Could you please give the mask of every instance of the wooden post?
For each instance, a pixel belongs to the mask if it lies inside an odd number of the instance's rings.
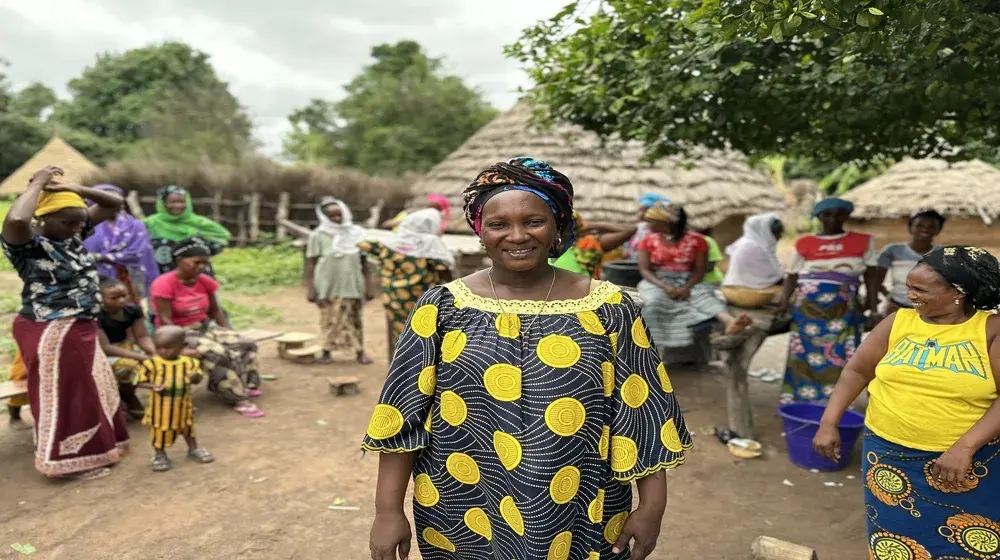
[[[282,192],[279,196],[279,201],[275,220],[277,224],[276,231],[276,237],[278,241],[284,241],[287,236],[287,228],[283,221],[287,221],[289,216],[289,210],[290,196],[288,192]]]
[[[222,214],[222,200],[223,196],[221,191],[216,191],[213,196],[212,211],[212,218],[215,222],[220,223]]]
[[[143,220],[145,216],[140,203],[138,191],[132,190],[127,196],[126,201],[130,212],[137,220]]]
[[[249,207],[249,213],[250,231],[249,235],[251,244],[259,241],[260,229],[260,195],[255,192],[250,196]]]
[[[244,204],[238,208],[237,219],[237,238],[239,243],[242,244],[246,243],[248,237],[247,226],[247,208],[249,203],[247,197],[244,197]]]
[[[308,238],[312,231],[308,228],[300,225],[292,221],[285,219],[278,222],[293,233],[303,238]]]

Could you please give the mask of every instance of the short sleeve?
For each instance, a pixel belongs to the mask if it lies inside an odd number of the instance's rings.
[[[317,258],[322,256],[322,238],[319,236],[323,235],[317,231],[313,231],[308,238],[306,250],[306,258]]]
[[[216,292],[217,292],[220,286],[219,282],[207,274],[201,274],[199,277],[199,282],[205,291],[207,295],[211,296]]]
[[[711,256],[710,245],[704,236],[699,235],[695,235],[693,238],[693,246],[695,253],[700,254],[707,253],[711,263]]]
[[[656,236],[646,233],[635,245],[635,249],[638,250],[652,253],[655,249],[656,240]]]
[[[876,249],[874,236],[868,236],[868,245],[863,256],[863,259],[865,266],[870,267],[878,266],[879,255]]]
[[[361,448],[366,451],[400,453],[423,449],[430,444],[430,425],[428,421],[436,391],[436,371],[441,341],[439,330],[439,309],[445,288],[439,286],[427,291],[418,301],[397,343],[387,378],[367,429]]]
[[[127,319],[130,327],[136,322],[142,320],[145,316],[143,311],[141,307],[137,305],[130,305],[125,308],[126,319]]]
[[[159,299],[170,300],[174,299],[175,291],[175,285],[176,281],[174,273],[167,273],[159,276],[154,280],[150,288],[150,295],[155,299]]]
[[[190,363],[187,373],[187,377],[189,378],[194,375],[198,375],[202,374],[201,363],[199,359],[189,357],[188,359]]]
[[[686,451],[692,447],[692,440],[684,421],[665,367],[653,343],[648,329],[635,303],[625,294],[621,303],[612,306],[618,315],[616,344],[615,385],[612,395],[612,422],[610,428],[610,460],[613,479],[624,481],[645,477],[663,469],[676,467],[684,462]]]
[[[878,267],[887,269],[891,267],[895,259],[894,255],[896,244],[889,244],[880,252],[877,258],[877,265]]]
[[[707,244],[708,256],[708,261],[712,263],[717,263],[722,261],[723,257],[721,252],[717,243],[714,239],[705,238]]]
[[[134,375],[133,384],[145,383],[149,383],[152,377],[151,373],[155,367],[152,360],[145,360],[136,369]]]

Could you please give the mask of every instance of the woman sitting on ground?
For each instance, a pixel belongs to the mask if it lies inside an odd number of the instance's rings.
[[[113,218],[96,225],[91,235],[84,240],[84,246],[94,257],[98,263],[98,271],[101,276],[107,278],[117,278],[123,282],[130,293],[130,300],[139,303],[148,298],[150,285],[160,273],[147,230],[144,224],[123,209]],[[95,190],[115,193],[124,198],[124,191],[113,185],[96,185]]]
[[[127,412],[135,419],[141,419],[144,414],[144,407],[135,394],[135,380],[144,361],[155,355],[155,348],[148,332],[142,307],[133,301],[126,285],[116,278],[103,278],[100,283],[102,299],[102,310],[98,317],[100,328],[99,339],[117,380],[121,396]]]
[[[175,325],[187,328],[186,345],[200,357],[203,370],[209,379],[208,389],[224,402],[246,417],[259,417],[265,414],[248,399],[261,395],[257,358],[257,344],[244,339],[233,331],[219,305],[217,294],[219,283],[205,273],[213,249],[197,237],[178,244],[174,251],[176,263],[175,269],[158,277],[152,287],[156,326]]]
[[[333,362],[331,352],[336,349],[346,348],[353,353],[360,364],[369,364],[373,362],[364,349],[364,333],[362,317],[363,303],[369,299],[367,277],[367,260],[357,247],[366,237],[364,229],[354,224],[351,212],[343,201],[328,197],[322,200],[316,209],[319,225],[309,236],[306,252],[305,275],[308,302],[316,303],[320,311],[320,324],[323,337],[323,353],[320,363],[328,364]]]
[[[644,304],[642,313],[652,332],[656,343],[660,348],[684,348],[692,345],[694,341],[691,327],[714,318],[724,324],[726,334],[736,334],[745,329],[751,321],[745,313],[736,318],[729,314],[725,304],[714,295],[714,287],[703,282],[708,259],[708,246],[703,236],[688,229],[686,211],[678,204],[658,202],[644,215],[651,231],[638,246],[638,266],[643,279],[637,287]]]
[[[98,343],[99,326],[96,319],[101,307],[96,262],[83,246],[82,238],[88,235],[95,224],[111,219],[120,211],[123,201],[119,195],[84,187],[63,185],[57,182],[63,171],[50,165],[33,174],[25,191],[17,197],[4,219],[0,244],[23,283],[21,311],[14,321],[12,332],[27,373],[29,403],[35,422],[35,468],[48,477],[72,477],[90,480],[111,474],[107,466],[116,463],[128,446],[129,437],[118,391],[104,389],[116,384],[106,356]],[[88,208],[84,198],[96,203]]]
[[[844,412],[866,386],[871,396],[866,410],[863,455],[869,547],[873,558],[943,559],[948,558],[996,558],[1000,550],[1000,425],[1000,317],[995,314],[1000,306],[1000,266],[994,256],[978,247],[953,246],[935,249],[924,255],[905,279],[913,309],[903,308],[881,322],[863,342],[841,373],[813,442],[816,451],[835,461],[851,450],[841,448],[839,425]]]
[[[387,559],[407,556],[412,534],[403,503],[410,478],[414,480],[413,513],[422,558],[647,559],[655,547],[667,501],[667,470],[680,465],[691,442],[668,376],[634,303],[615,286],[550,266],[548,261],[573,244],[572,186],[567,178],[544,163],[530,158],[519,158],[489,167],[466,189],[466,219],[483,243],[493,267],[426,292],[395,349],[394,360],[362,445],[366,451],[380,452],[375,515],[370,540],[372,558]],[[633,510],[633,481],[638,491],[638,507]]]
[[[454,255],[446,246],[438,233],[440,229],[440,213],[432,208],[411,213],[400,223],[398,231],[381,241],[364,241],[359,244],[360,250],[378,260],[382,294],[381,300],[387,316],[389,351],[394,347],[399,336],[404,330],[408,316],[421,296],[434,285],[451,280],[455,262]]]
[[[195,237],[200,238],[206,242],[211,251],[211,256],[217,255],[228,245],[231,235],[225,227],[208,218],[195,214],[191,195],[186,189],[176,186],[168,186],[157,194],[156,213],[147,217],[144,222],[152,242],[156,260],[162,274],[174,269],[175,263],[173,252],[177,245]],[[210,264],[204,272],[210,276],[215,276]]]
[[[885,314],[888,315],[901,308],[913,308],[907,296],[906,278],[917,262],[936,247],[933,242],[935,237],[940,233],[946,220],[944,216],[933,210],[929,210],[916,213],[909,219],[908,228],[911,238],[909,243],[895,243],[887,245],[878,257],[876,286],[883,286],[887,274],[891,273],[892,288],[889,292],[889,301]]]
[[[761,308],[775,300],[781,291],[784,273],[777,255],[777,245],[784,231],[784,227],[778,215],[774,213],[765,213],[749,217],[743,224],[743,235],[727,248],[726,252],[730,258],[728,270],[722,283],[722,292],[728,302],[738,307],[749,308]]]

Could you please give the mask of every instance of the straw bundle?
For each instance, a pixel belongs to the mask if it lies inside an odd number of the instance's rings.
[[[637,143],[609,141],[603,145],[596,135],[572,126],[560,126],[539,132],[530,126],[531,105],[523,101],[481,129],[413,186],[414,200],[421,200],[427,193],[436,192],[447,195],[453,205],[461,206],[461,192],[480,171],[490,164],[525,154],[547,161],[570,178],[576,190],[575,208],[588,220],[597,221],[628,222],[634,220],[637,197],[648,192],[663,194],[683,204],[694,227],[713,227],[730,218],[743,217],[761,212],[783,210],[786,205],[782,196],[765,174],[752,169],[735,155],[705,150],[686,161],[680,157],[665,158],[653,164],[642,163],[643,147]],[[450,231],[468,231],[460,212],[455,212],[449,226]]]

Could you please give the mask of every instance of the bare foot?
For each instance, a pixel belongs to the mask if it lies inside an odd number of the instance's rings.
[[[733,335],[741,332],[751,325],[752,319],[745,313],[740,315],[731,323],[726,327],[725,332],[726,335]]]

